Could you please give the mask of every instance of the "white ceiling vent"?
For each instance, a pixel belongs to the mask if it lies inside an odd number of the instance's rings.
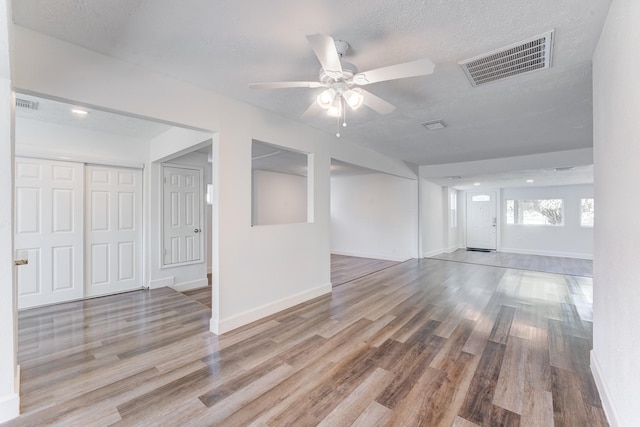
[[[422,124],[426,129],[431,130],[436,130],[443,129],[447,126],[445,122],[442,120],[434,120],[426,122],[422,123]]]
[[[483,84],[550,67],[552,62],[553,30],[546,33],[506,47],[466,60],[459,62],[473,87]]]
[[[19,98],[16,98],[16,107],[34,110],[38,110],[38,102],[34,101],[27,100]]]

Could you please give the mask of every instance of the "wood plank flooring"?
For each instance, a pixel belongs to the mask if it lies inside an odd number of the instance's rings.
[[[464,249],[460,249],[450,253],[445,253],[437,255],[431,258],[436,259],[477,264],[534,271],[589,277],[593,277],[593,260],[534,255],[530,255],[502,252],[490,252],[468,251]]]
[[[589,367],[591,340],[591,279],[423,258],[398,264],[335,288],[332,294],[307,302],[219,337],[208,332],[210,310],[185,295],[167,288],[136,292],[19,312],[19,360],[22,368],[21,401],[24,414],[5,425],[100,426],[104,425],[229,426],[375,426],[607,426]]]
[[[394,261],[346,256],[343,255],[331,254],[331,280],[333,287],[338,286],[356,279],[398,264],[398,262]]]

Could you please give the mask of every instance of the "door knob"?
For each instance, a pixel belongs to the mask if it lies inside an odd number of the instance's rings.
[[[194,233],[200,233],[201,231],[201,229],[196,228],[195,230],[194,228]]]

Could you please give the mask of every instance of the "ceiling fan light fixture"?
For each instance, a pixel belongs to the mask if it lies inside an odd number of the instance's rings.
[[[330,88],[325,90],[317,96],[317,103],[321,108],[325,109],[329,109],[332,105],[334,102],[336,93],[334,89]]]
[[[334,102],[333,103],[327,110],[327,114],[330,118],[331,117],[337,118],[342,116],[342,102],[340,102],[340,98],[336,97]]]
[[[362,105],[364,100],[364,96],[356,89],[350,89],[344,93],[344,97],[347,104],[354,110],[358,109]]]

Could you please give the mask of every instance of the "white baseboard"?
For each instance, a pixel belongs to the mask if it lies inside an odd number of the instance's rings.
[[[150,289],[154,289],[168,286],[171,287],[174,285],[175,280],[176,279],[172,276],[164,278],[149,280],[149,287]]]
[[[176,290],[180,292],[187,291],[193,289],[202,288],[208,286],[208,280],[205,276],[205,278],[176,284],[170,285],[171,288]]]
[[[590,366],[602,403],[607,420],[611,427],[616,427],[620,426],[619,419],[608,388],[605,382],[600,365],[594,350],[590,350]]]
[[[11,393],[0,397],[0,423],[10,420],[16,417],[20,414],[19,405],[20,401],[18,393]]]
[[[444,250],[445,253],[452,253],[458,250],[459,249],[460,249],[459,247],[455,246],[456,247],[451,247],[449,248]]]
[[[501,247],[498,252],[503,252],[520,254],[533,255],[547,256],[580,259],[593,259],[593,254],[552,251],[532,250],[523,249],[507,248]]]
[[[439,249],[438,249],[426,252],[423,252],[422,256],[423,258],[427,258],[442,254],[442,253],[446,252],[445,249],[441,248]]]
[[[210,331],[216,334],[220,335],[242,326],[276,313],[312,299],[332,292],[332,287],[331,282],[312,289],[260,306],[218,321],[212,318],[210,322]]]

